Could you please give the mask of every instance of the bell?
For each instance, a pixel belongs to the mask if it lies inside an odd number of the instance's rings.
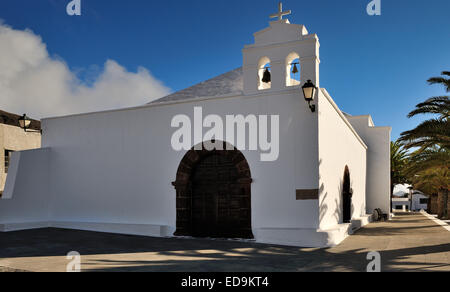
[[[297,63],[296,65],[294,62],[293,67],[292,73],[295,74],[299,72],[297,67]]]
[[[263,75],[262,82],[266,83],[270,83],[271,81],[271,74],[269,70],[267,69],[269,68],[266,68]]]

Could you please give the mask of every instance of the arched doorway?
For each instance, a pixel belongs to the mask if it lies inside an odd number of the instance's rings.
[[[351,181],[350,172],[348,166],[345,167],[343,182],[343,190],[342,194],[343,198],[343,222],[346,223],[350,223],[352,218],[351,214],[352,202],[352,196]]]
[[[192,149],[185,156],[181,162],[177,174],[177,179],[173,184],[176,189],[177,197],[176,201],[177,207],[177,225],[176,236],[210,237],[215,238],[253,238],[251,227],[251,173],[247,162],[243,154],[236,149],[230,150],[215,150],[211,151],[203,150],[199,151]]]

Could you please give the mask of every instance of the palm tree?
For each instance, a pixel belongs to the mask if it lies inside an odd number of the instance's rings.
[[[412,182],[414,189],[419,190],[424,193],[429,195],[428,211],[430,212],[437,213],[439,217],[443,218],[449,216],[449,210],[447,210],[448,191],[449,185],[450,175],[448,166],[445,168],[431,168],[420,173],[415,175],[412,179]],[[431,199],[433,196],[437,196],[437,200],[442,202],[436,206],[437,205],[432,206]]]
[[[430,169],[415,175],[412,179],[412,183],[415,190],[419,190],[425,194],[437,194],[440,189],[448,183],[449,173],[448,169]]]
[[[406,150],[400,142],[396,141],[397,142],[391,142],[390,146],[391,158],[391,203],[390,201],[392,211],[392,202],[394,189],[397,184],[403,184],[408,182],[407,175],[406,177],[405,171],[407,167],[408,163],[408,155]]]
[[[391,197],[392,197],[395,185],[407,183],[408,181],[405,171],[408,165],[408,154],[406,150],[400,142],[396,141],[397,142],[392,142],[390,147],[391,151]]]
[[[441,120],[449,117],[450,108],[450,104],[449,97],[447,96],[438,96],[440,97],[435,97],[431,98],[424,102],[417,105],[415,110],[411,112],[408,116],[408,118],[411,118],[417,115],[422,114],[436,114],[440,115]]]
[[[414,187],[431,196],[436,194],[439,200],[437,209],[432,211],[437,213],[439,217],[444,217],[448,216],[447,208],[448,192],[450,184],[450,174],[449,170],[450,162],[450,151],[445,148],[433,147],[435,148],[424,150],[423,152],[417,153],[411,156],[409,166],[405,171],[405,173],[413,182]]]
[[[450,165],[450,150],[446,148],[441,147],[441,148],[435,146],[435,147],[424,150],[425,151],[415,152],[411,155],[409,159],[409,163],[408,167],[404,170],[404,174],[409,177],[421,172],[427,171],[431,169],[448,169]]]
[[[439,208],[438,215],[441,217],[446,216],[446,204],[450,182],[450,178],[448,173],[450,162],[450,103],[449,96],[439,96],[428,99],[424,102],[417,105],[415,110],[408,115],[409,118],[422,114],[434,114],[435,118],[424,121],[414,129],[401,134],[400,140],[404,145],[405,149],[416,149],[411,153],[409,167],[405,172],[412,180],[416,189],[422,189],[425,193],[432,194],[438,194]],[[450,92],[450,72],[446,71],[442,73],[442,77],[435,77],[428,80],[428,84],[439,84],[444,86],[446,92]]]
[[[423,122],[413,130],[407,131],[401,134],[400,141],[404,142],[404,146],[408,149],[414,148],[418,148],[419,152],[423,151],[432,147],[436,145],[449,149],[450,147],[450,122],[448,119],[444,120],[436,119],[432,119]]]
[[[426,120],[414,129],[406,132],[402,133],[400,141],[404,143],[406,149],[419,148],[417,152],[418,153],[435,146],[442,147],[448,149],[450,148],[450,123],[449,119],[450,111],[450,101],[449,96],[439,96],[431,98],[424,102],[417,105],[415,110],[408,115],[409,118],[422,114],[433,114],[438,116],[434,119]],[[428,80],[428,84],[440,84],[444,86],[447,92],[450,92],[450,78],[442,77],[435,77]],[[450,72],[445,71],[441,74],[444,76],[450,76]]]

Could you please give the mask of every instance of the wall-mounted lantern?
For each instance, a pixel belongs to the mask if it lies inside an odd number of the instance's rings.
[[[315,93],[317,89],[317,87],[313,84],[311,80],[309,80],[303,85],[302,89],[305,100],[308,102],[309,107],[313,113],[316,109],[315,105],[311,105],[311,101],[312,103],[314,101]]]
[[[26,132],[37,132],[42,134],[42,130],[30,130],[31,122],[32,122],[30,118],[25,114],[20,118],[18,119],[20,128],[21,128]]]

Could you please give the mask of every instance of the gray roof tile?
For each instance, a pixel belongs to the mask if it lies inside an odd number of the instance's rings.
[[[243,72],[242,68],[238,68],[229,72],[216,77],[209,80],[205,81],[183,90],[179,91],[157,100],[150,103],[158,103],[176,101],[199,98],[210,97],[214,97],[232,95],[241,95],[243,92]]]

